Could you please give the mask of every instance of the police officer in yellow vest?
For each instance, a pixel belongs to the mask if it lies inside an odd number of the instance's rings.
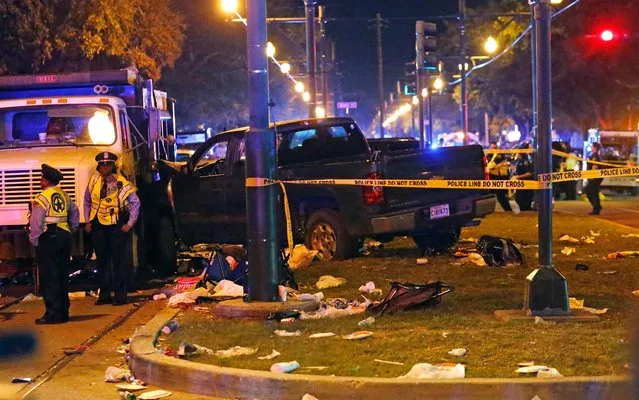
[[[117,156],[109,152],[102,152],[95,157],[98,173],[94,174],[90,180],[84,196],[84,211],[87,222],[85,227],[86,231],[92,233],[93,243],[96,254],[100,279],[100,295],[95,304],[100,305],[112,303],[116,305],[122,305],[127,303],[127,295],[130,272],[130,261],[132,241],[132,230],[139,216],[140,202],[133,184],[117,173],[116,166]],[[115,292],[115,297],[112,301],[111,292]]]
[[[510,162],[502,154],[494,153],[489,155],[490,159],[488,163],[488,169],[490,180],[510,180]],[[508,190],[502,189],[491,190],[496,195],[497,199],[504,211],[508,212],[512,212],[508,197]],[[497,150],[497,142],[490,142],[490,150]]]
[[[45,302],[46,312],[42,317],[35,320],[36,324],[56,324],[68,322],[69,318],[68,275],[68,264],[71,252],[71,232],[77,230],[79,223],[79,211],[76,205],[62,189],[56,185],[64,178],[60,171],[46,164],[42,164],[42,176],[40,182],[43,191],[34,198],[29,218],[29,240],[35,246],[41,290]]]

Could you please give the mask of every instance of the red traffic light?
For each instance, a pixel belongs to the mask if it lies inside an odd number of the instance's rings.
[[[615,38],[615,34],[610,30],[603,30],[600,35],[600,39],[605,42],[607,42],[611,41]]]

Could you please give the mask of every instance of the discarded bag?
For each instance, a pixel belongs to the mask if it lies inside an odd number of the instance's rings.
[[[453,291],[454,287],[446,285],[439,281],[422,285],[407,283],[391,282],[391,288],[388,295],[378,304],[369,307],[369,310],[373,313],[380,316],[386,313],[393,314],[397,312],[415,309],[421,309],[435,306],[441,302],[441,296],[449,293]]]
[[[317,250],[310,250],[303,245],[299,244],[294,247],[289,258],[288,263],[289,267],[293,270],[303,268],[308,266],[312,263],[318,252]]]
[[[477,249],[489,266],[496,266],[521,265],[523,262],[523,257],[519,250],[511,239],[491,236],[487,235],[482,235],[477,244]]]

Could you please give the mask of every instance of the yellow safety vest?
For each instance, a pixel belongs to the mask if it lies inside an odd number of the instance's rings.
[[[91,208],[89,220],[92,221],[97,216],[99,222],[103,225],[115,225],[118,221],[118,217],[120,212],[120,208],[126,209],[129,203],[127,199],[129,195],[136,192],[135,186],[120,175],[115,175],[118,182],[122,182],[122,187],[112,193],[107,193],[106,197],[101,200],[100,195],[103,180],[101,174],[97,173],[91,177],[88,188],[91,195]]]
[[[34,197],[34,203],[36,203],[46,210],[45,219],[45,224],[55,224],[60,228],[70,232],[70,228],[68,222],[68,210],[70,202],[69,195],[60,188],[56,186],[50,186]]]
[[[489,171],[489,174],[499,176],[508,176],[509,172],[509,167],[508,163],[504,163],[497,164],[496,165],[495,160],[497,156],[497,153],[494,153],[490,161],[489,161],[487,166]],[[503,162],[503,158],[502,161]]]

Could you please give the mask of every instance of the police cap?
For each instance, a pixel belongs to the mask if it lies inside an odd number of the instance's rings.
[[[95,158],[96,162],[99,164],[111,163],[115,163],[116,162],[118,158],[116,154],[106,151],[98,154]]]
[[[60,182],[63,178],[63,177],[62,173],[58,170],[46,164],[42,164],[41,166],[42,172],[42,177],[54,184],[56,184]]]

